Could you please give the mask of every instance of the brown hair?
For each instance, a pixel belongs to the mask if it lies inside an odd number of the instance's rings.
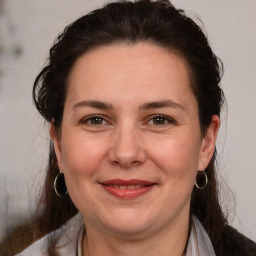
[[[222,65],[210,48],[207,38],[198,25],[181,10],[176,9],[168,0],[159,0],[155,1],[145,0],[140,0],[135,2],[125,1],[111,3],[80,18],[66,28],[62,34],[58,37],[50,50],[50,54],[47,66],[41,71],[34,83],[33,96],[36,107],[42,116],[49,122],[54,118],[56,130],[60,130],[67,87],[67,80],[74,64],[78,58],[88,50],[104,45],[122,42],[133,44],[140,42],[149,42],[176,52],[185,59],[190,72],[191,86],[198,103],[200,124],[202,133],[206,131],[211,122],[212,115],[220,115],[221,108],[223,103],[223,93],[219,85],[222,72]],[[57,197],[53,188],[54,179],[59,172],[55,153],[51,142],[49,160],[46,178],[37,214],[36,230],[40,232],[40,236],[50,232],[61,226],[69,219],[76,214],[77,210],[68,195],[62,198]],[[194,189],[192,193],[191,208],[191,214],[197,216],[209,235],[214,247],[219,243],[221,233],[227,221],[219,204],[216,179],[215,164],[216,150],[205,171],[209,180],[208,185],[202,190]],[[56,240],[52,239],[51,245],[48,252],[50,256],[57,255],[55,248]]]

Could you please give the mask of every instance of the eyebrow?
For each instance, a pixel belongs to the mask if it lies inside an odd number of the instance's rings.
[[[181,105],[171,100],[164,100],[162,101],[157,101],[153,102],[145,103],[144,104],[140,106],[140,110],[147,110],[151,109],[160,108],[168,107],[177,108],[183,110],[185,110],[185,108]]]
[[[99,109],[106,110],[113,109],[113,106],[111,104],[104,102],[94,100],[91,100],[87,101],[82,101],[77,103],[73,106],[73,110],[80,107],[91,107]]]
[[[181,105],[171,100],[164,100],[160,101],[157,101],[145,103],[143,104],[139,107],[140,111],[153,109],[157,108],[161,108],[168,107],[177,108],[183,110],[185,110],[185,108]],[[113,105],[105,102],[95,100],[91,100],[85,101],[85,100],[77,103],[73,106],[73,110],[80,107],[91,107],[104,110],[108,110],[113,109]]]

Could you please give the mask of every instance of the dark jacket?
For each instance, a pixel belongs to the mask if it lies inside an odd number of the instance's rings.
[[[256,256],[256,243],[244,236],[231,226],[227,225],[223,232],[222,233],[221,238],[218,243],[214,245],[214,249],[216,254],[216,256]]]

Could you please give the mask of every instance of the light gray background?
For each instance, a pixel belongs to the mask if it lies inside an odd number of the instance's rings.
[[[0,14],[0,68],[1,72],[0,77],[0,239],[8,228],[22,220],[28,218],[34,206],[36,192],[40,186],[47,161],[48,143],[48,128],[36,112],[32,104],[31,91],[33,80],[43,66],[50,47],[57,34],[62,31],[65,25],[96,7],[107,1],[53,0],[2,0],[2,10]],[[256,167],[255,163],[256,153],[256,74],[255,70],[256,64],[256,0],[173,0],[174,5],[189,10],[190,17],[197,14],[202,20],[212,46],[217,55],[224,61],[225,71],[222,84],[228,103],[227,115],[224,115],[220,136],[218,143],[220,175],[232,190],[236,199],[236,204],[233,203],[233,199],[229,196],[228,207],[231,213],[235,206],[235,213],[230,215],[230,220],[233,225],[252,239],[256,241]],[[221,191],[226,191],[222,186]]]

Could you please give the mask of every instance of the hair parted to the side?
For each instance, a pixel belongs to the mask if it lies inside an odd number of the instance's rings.
[[[178,54],[185,60],[190,74],[191,87],[197,100],[199,111],[199,117],[202,134],[206,131],[211,122],[212,115],[220,115],[224,97],[219,85],[222,73],[222,65],[210,48],[207,38],[198,25],[181,10],[176,9],[168,0],[151,1],[147,0],[140,0],[135,2],[125,1],[110,3],[80,18],[65,28],[64,32],[57,38],[51,50],[47,66],[41,71],[34,83],[33,96],[36,107],[42,116],[50,123],[54,117],[56,131],[61,130],[62,117],[67,88],[68,78],[74,64],[79,57],[91,49],[106,45],[122,43],[133,44],[140,42],[146,42],[163,47]],[[53,188],[54,179],[59,172],[55,153],[51,143],[48,169],[40,203],[38,207],[37,229],[43,235],[52,231],[59,227],[74,215],[78,211],[68,196],[61,198],[57,197]],[[220,235],[227,221],[219,204],[215,168],[216,151],[205,171],[209,181],[207,186],[202,190],[193,189],[190,213],[196,215],[209,235],[214,247],[219,243]],[[53,239],[48,253],[52,256],[57,254]]]

